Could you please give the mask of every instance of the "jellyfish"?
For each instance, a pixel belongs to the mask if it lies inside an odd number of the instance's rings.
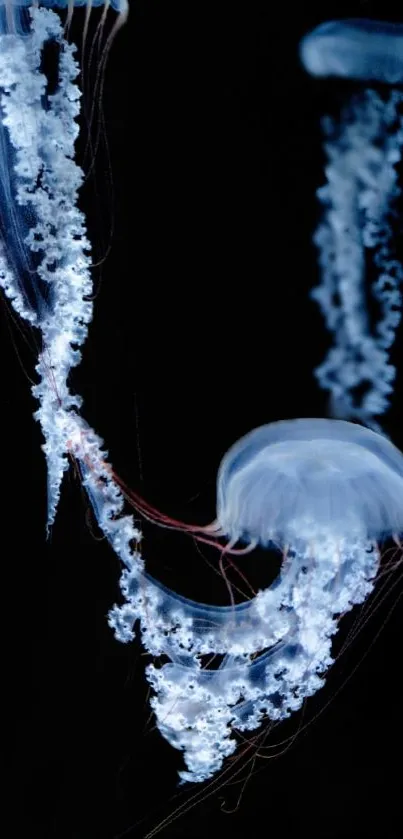
[[[329,76],[366,82],[383,83],[390,85],[402,84],[403,72],[403,24],[376,21],[368,19],[347,19],[338,21],[329,21],[320,25],[302,39],[300,50],[301,58],[306,69],[314,76],[323,77]]]
[[[99,526],[122,565],[121,588],[123,602],[111,609],[108,620],[118,640],[126,644],[138,633],[147,653],[160,659],[146,668],[157,726],[165,739],[183,754],[185,768],[180,774],[181,781],[201,783],[216,774],[237,747],[237,733],[255,730],[267,719],[281,721],[300,708],[304,700],[320,689],[332,660],[332,641],[342,616],[372,593],[380,561],[379,542],[402,533],[403,456],[383,434],[342,420],[289,420],[262,426],[237,442],[224,457],[218,472],[216,521],[204,528],[173,523],[204,541],[228,540],[223,550],[229,552],[239,542],[246,553],[257,545],[278,550],[283,558],[280,572],[273,584],[242,603],[219,607],[189,600],[150,576],[141,549],[141,533],[126,502],[150,513],[150,507],[130,493],[111,466],[102,440],[85,419],[82,399],[69,388],[69,373],[78,362],[92,316],[91,247],[86,234],[86,221],[78,203],[83,174],[74,157],[80,101],[75,51],[49,2],[40,6],[7,2],[0,9],[0,285],[17,314],[37,332],[39,352],[33,393],[38,403],[36,414],[42,428],[48,473],[48,528],[54,524],[64,472],[73,464],[87,494]],[[375,155],[374,172],[382,187],[375,203],[375,184],[369,180],[370,165],[363,164],[362,184],[368,173],[366,192],[361,185],[350,203],[364,212],[364,248],[372,235],[378,255],[386,210],[390,203],[398,144],[379,129],[381,160]],[[385,107],[377,109],[370,94],[364,136],[368,141],[368,160],[374,150],[374,123],[385,125]],[[58,47],[57,83],[52,87],[44,72],[42,58],[48,42]],[[362,289],[362,277],[355,274],[341,315],[352,330],[356,320],[346,304]],[[122,23],[128,10],[123,0],[112,3]],[[328,176],[341,165],[336,152]],[[386,332],[393,311],[385,304]],[[363,327],[358,348],[370,340]],[[346,136],[353,143],[355,123]],[[367,359],[375,357],[376,340]],[[207,668],[205,656],[215,659]],[[372,392],[380,391],[376,380]]]
[[[398,172],[403,142],[403,25],[363,20],[332,21],[322,24],[304,37],[300,46],[300,56],[305,69],[316,78],[334,77],[346,86],[344,103],[338,116],[323,118],[324,148],[327,160],[325,171],[326,182],[317,192],[322,208],[322,218],[314,237],[321,275],[320,282],[311,295],[320,306],[333,342],[327,357],[315,371],[319,385],[330,393],[331,415],[358,420],[378,430],[380,419],[390,405],[396,372],[390,354],[401,316],[403,271],[397,250],[398,207],[401,191]]]
[[[188,600],[163,586],[135,562],[123,572],[121,584],[125,602],[111,611],[109,621],[120,641],[130,641],[136,622],[140,621],[142,642],[149,653],[164,657],[165,664],[148,666],[147,675],[154,692],[152,704],[159,730],[172,745],[183,752],[186,768],[180,775],[182,781],[202,782],[214,775],[237,746],[236,733],[257,729],[267,719],[281,721],[300,708],[304,700],[322,687],[326,672],[332,663],[332,639],[344,614],[366,599],[374,587],[380,561],[379,542],[391,536],[398,537],[403,528],[403,455],[386,437],[374,431],[343,420],[321,419],[297,419],[277,422],[257,428],[238,441],[223,458],[217,477],[217,519],[205,532],[215,532],[231,541],[276,548],[282,555],[282,567],[275,582],[248,601],[220,608]],[[202,665],[205,655],[218,657],[215,670]]]

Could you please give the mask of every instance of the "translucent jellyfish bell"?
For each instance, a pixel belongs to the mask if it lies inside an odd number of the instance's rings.
[[[369,539],[377,540],[403,530],[403,456],[387,439],[363,427],[343,421],[319,419],[299,419],[266,425],[254,430],[238,441],[225,456],[218,472],[217,527],[233,541],[260,542],[264,547],[271,542],[289,545],[306,532],[312,534],[314,529],[327,529],[335,533],[348,534],[351,530],[365,532]]]
[[[368,19],[347,19],[326,22],[319,26],[302,40],[300,50],[302,60],[307,70],[314,76],[335,76],[348,79],[381,82],[393,85],[403,83],[403,24],[376,21]]]

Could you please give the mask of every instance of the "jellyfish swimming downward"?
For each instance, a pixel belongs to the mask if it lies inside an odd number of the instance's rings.
[[[77,84],[78,66],[59,19],[52,9],[8,1],[0,7],[0,285],[17,314],[31,325],[39,337],[38,381],[34,387],[48,468],[48,527],[54,523],[64,472],[74,463],[101,529],[122,563],[122,603],[113,607],[108,618],[118,640],[128,643],[138,631],[149,656],[163,656],[162,664],[149,664],[146,675],[154,691],[151,702],[160,732],[183,756],[186,768],[180,773],[182,781],[201,782],[213,776],[237,747],[236,733],[257,729],[265,719],[283,720],[321,687],[332,658],[332,639],[344,614],[367,598],[374,586],[380,560],[379,542],[403,533],[403,455],[380,433],[340,419],[289,420],[262,426],[243,437],[225,454],[217,476],[217,520],[207,527],[186,529],[212,539],[225,537],[230,545],[275,547],[284,558],[277,580],[249,601],[220,608],[190,601],[151,577],[140,552],[141,534],[124,505],[130,496],[108,462],[103,442],[84,419],[81,398],[69,389],[69,373],[78,362],[93,314],[90,249],[84,218],[77,204],[83,175],[74,158],[80,95]],[[372,363],[371,402],[355,415],[367,420],[385,410],[392,378],[388,373],[388,390],[381,390],[381,374],[388,370],[387,352],[400,315],[400,267],[392,270],[386,213],[397,191],[395,166],[400,154],[399,100],[393,94],[384,104],[371,93],[352,106],[351,118],[330,143],[325,221],[318,235],[323,249],[324,278],[321,301],[337,343],[333,390],[349,402],[353,384]],[[363,281],[362,250],[370,246],[377,250],[383,316],[375,337],[370,336],[361,307]],[[342,59],[346,74],[364,79],[342,25],[330,42],[335,67]],[[47,42],[57,43],[59,58],[57,89],[49,92],[40,57]],[[315,31],[305,43],[305,64],[322,74],[327,47]],[[358,25],[369,56],[376,46],[378,60],[391,35],[382,29],[376,42],[370,25]],[[113,4],[123,23],[128,5],[118,2]],[[216,655],[217,666],[205,669],[204,655]],[[351,182],[359,148],[363,164]],[[336,289],[341,297],[336,308],[328,301]]]

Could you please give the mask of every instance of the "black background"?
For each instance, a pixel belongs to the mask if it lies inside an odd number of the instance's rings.
[[[205,524],[214,518],[216,469],[224,452],[240,435],[259,424],[283,418],[326,415],[326,396],[317,389],[312,372],[325,353],[328,338],[308,291],[318,279],[312,235],[319,214],[315,198],[323,166],[319,118],[325,107],[334,108],[343,90],[311,81],[298,65],[297,46],[301,35],[326,18],[363,15],[396,19],[386,4],[207,2],[135,1],[126,27],[119,32],[108,58],[103,96],[105,127],[93,125],[92,138],[102,140],[81,198],[97,260],[95,313],[80,369],[73,374],[72,386],[85,397],[84,416],[104,439],[116,472],[142,496],[172,516]],[[144,656],[136,643],[124,647],[115,641],[105,618],[118,597],[119,563],[99,534],[75,476],[66,476],[58,516],[49,541],[45,540],[46,474],[29,382],[34,373],[33,335],[20,327],[8,307],[1,307],[2,433],[3,726],[12,815],[3,835],[82,839],[143,837],[179,803],[176,773],[182,762],[149,722]],[[401,836],[402,670],[400,580],[330,674],[326,687],[308,705],[305,715],[267,737],[273,759],[257,761],[236,813],[224,814],[235,807],[242,786],[226,784],[165,829],[166,837],[244,836],[391,837]],[[145,525],[144,557],[152,573],[186,595],[213,602],[228,603],[225,587],[189,538]],[[277,557],[262,553],[241,565],[257,587],[269,582]],[[386,428],[397,445],[403,445],[400,381]],[[88,49],[99,15],[95,13],[83,62],[90,91],[95,82],[96,50],[91,70]],[[278,744],[319,713],[319,717],[285,749]],[[85,130],[77,150],[88,171],[91,155],[85,156]],[[83,18],[79,11],[73,20],[72,37],[79,37]]]

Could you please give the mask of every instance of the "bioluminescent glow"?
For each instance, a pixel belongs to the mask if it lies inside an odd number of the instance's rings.
[[[395,370],[390,360],[390,351],[401,316],[403,271],[396,252],[396,235],[399,231],[397,205],[401,192],[397,167],[401,161],[403,141],[403,92],[392,85],[403,82],[403,26],[364,20],[331,22],[321,25],[302,40],[300,54],[305,68],[316,77],[333,77],[360,83],[345,91],[345,103],[338,117],[325,117],[322,122],[326,152],[325,183],[317,192],[324,211],[314,240],[318,250],[322,282],[312,293],[322,310],[333,341],[328,356],[316,371],[318,382],[331,393],[332,415],[356,419],[379,429],[379,418],[388,408],[393,390]],[[376,324],[370,314],[371,308],[377,312]]]
[[[380,562],[379,541],[403,533],[403,455],[382,434],[345,421],[318,419],[285,421],[261,426],[236,443],[225,456],[218,471],[216,520],[207,527],[181,526],[205,541],[225,537],[229,553],[239,541],[245,553],[257,544],[280,551],[284,560],[277,580],[249,601],[222,607],[205,605],[179,595],[151,577],[140,553],[140,532],[123,506],[130,496],[108,463],[102,441],[84,419],[81,398],[69,390],[69,373],[78,362],[93,314],[90,246],[85,219],[77,204],[83,173],[74,159],[80,101],[74,45],[69,44],[58,15],[51,9],[9,2],[0,7],[0,284],[17,314],[37,331],[39,350],[34,393],[48,467],[48,528],[55,522],[63,475],[74,461],[102,532],[121,561],[123,604],[113,607],[108,618],[119,641],[129,642],[138,630],[149,656],[163,656],[162,663],[148,665],[147,676],[154,692],[151,701],[160,733],[184,755],[183,781],[201,782],[213,776],[237,747],[236,732],[255,730],[265,719],[283,720],[320,688],[332,660],[332,640],[342,615],[364,601],[373,588]],[[336,343],[318,374],[319,381],[354,416],[369,424],[385,411],[394,384],[388,353],[400,317],[402,269],[392,252],[388,215],[399,192],[396,170],[402,146],[401,95],[393,90],[384,95],[366,89],[349,103],[339,122],[327,122],[327,184],[319,191],[325,214],[316,237],[324,279],[316,294]],[[319,76],[331,73],[361,81],[395,82],[402,41],[400,29],[358,22],[322,26],[303,41],[301,53],[307,69]],[[377,275],[372,287],[382,312],[373,335],[365,306],[366,252],[370,250]],[[58,46],[58,82],[52,90],[42,67],[42,53],[49,42]],[[354,388],[368,381],[368,392],[360,402],[354,399]],[[127,14],[127,4],[113,2],[121,23]],[[152,508],[140,501],[137,508],[148,514]],[[207,669],[203,656],[215,657]]]

